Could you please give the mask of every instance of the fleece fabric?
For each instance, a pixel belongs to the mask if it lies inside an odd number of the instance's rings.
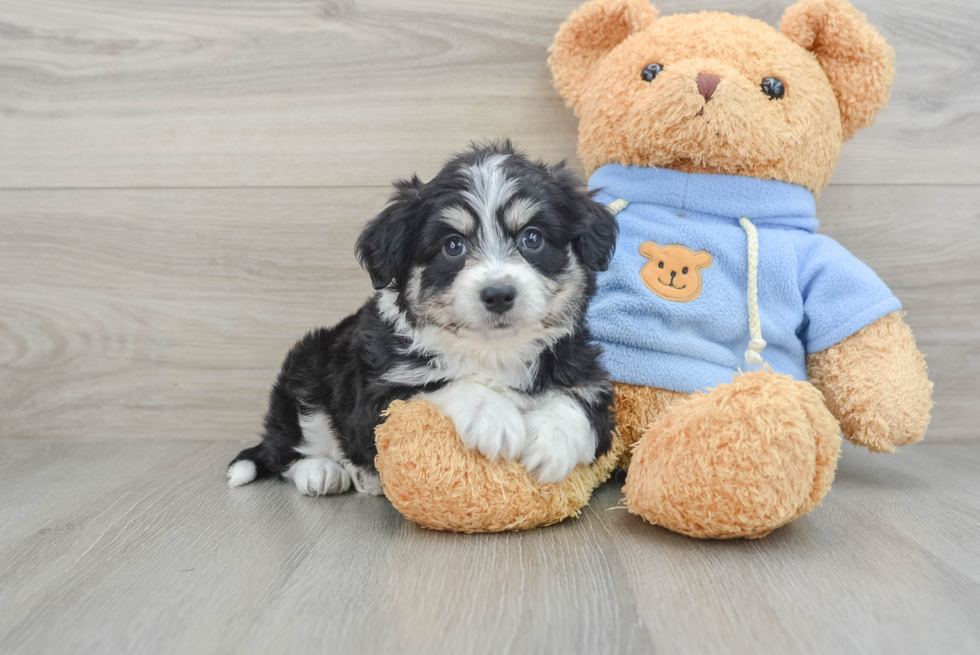
[[[588,183],[600,203],[629,202],[617,215],[620,228],[617,251],[607,271],[599,275],[597,292],[590,305],[588,320],[592,336],[603,348],[603,363],[614,381],[690,393],[728,382],[738,372],[761,369],[744,361],[750,339],[748,237],[739,219],[748,217],[758,232],[758,307],[764,346],[761,359],[776,372],[806,381],[806,355],[827,349],[902,305],[872,270],[830,237],[815,234],[818,225],[813,194],[805,187],[778,181],[717,174],[687,173],[666,169],[608,164],[595,171]]]

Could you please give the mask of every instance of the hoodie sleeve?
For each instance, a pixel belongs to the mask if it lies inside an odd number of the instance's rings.
[[[800,335],[807,354],[823,351],[845,339],[888,313],[901,309],[901,303],[872,269],[852,255],[847,249],[829,237],[822,235],[809,235],[797,245],[800,290],[802,295],[804,314]]]

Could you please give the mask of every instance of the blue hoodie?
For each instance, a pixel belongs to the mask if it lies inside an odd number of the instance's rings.
[[[617,250],[608,270],[598,276],[598,292],[589,305],[588,322],[593,338],[603,346],[603,363],[613,380],[691,393],[730,381],[738,371],[758,370],[763,362],[778,372],[806,381],[806,355],[825,350],[902,305],[873,271],[831,238],[816,234],[815,199],[803,186],[739,176],[682,173],[672,170],[611,164],[599,168],[589,180],[598,200],[616,210],[620,231]],[[752,274],[750,253],[757,244],[757,274]],[[757,300],[751,295],[753,281],[757,284]]]

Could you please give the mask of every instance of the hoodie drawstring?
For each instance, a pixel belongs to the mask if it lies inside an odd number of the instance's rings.
[[[747,295],[750,337],[748,348],[745,353],[745,363],[759,365],[764,363],[760,352],[768,345],[762,337],[761,324],[758,302],[758,290],[757,286],[759,255],[758,233],[753,223],[747,217],[743,217],[738,220],[740,225],[746,233],[747,239]],[[629,205],[629,201],[620,198],[608,204],[607,207],[615,216]]]
[[[624,209],[629,205],[629,201],[622,198],[620,198],[606,205],[607,209],[614,215],[618,214],[618,213]]]
[[[762,337],[760,316],[759,312],[757,283],[759,256],[758,233],[753,223],[747,217],[742,217],[738,221],[747,234],[747,253],[748,275],[747,293],[750,337],[748,349],[745,353],[745,361],[749,364],[761,365],[763,361],[761,352],[766,346],[766,342]]]

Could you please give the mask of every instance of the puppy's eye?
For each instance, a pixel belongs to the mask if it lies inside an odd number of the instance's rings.
[[[687,274],[688,272],[688,267],[684,267],[682,270],[682,274]]]
[[[455,258],[462,256],[465,252],[466,248],[464,243],[460,237],[454,235],[447,239],[444,245],[444,251],[448,257]]]
[[[641,72],[641,77],[645,82],[652,82],[663,69],[662,65],[658,63],[649,63]]]
[[[533,228],[528,228],[523,233],[521,237],[521,244],[523,248],[528,251],[538,251],[544,246],[544,238],[538,230]]]
[[[762,91],[770,98],[770,100],[782,98],[785,94],[785,86],[783,82],[777,78],[773,77],[766,77],[761,84]]]

